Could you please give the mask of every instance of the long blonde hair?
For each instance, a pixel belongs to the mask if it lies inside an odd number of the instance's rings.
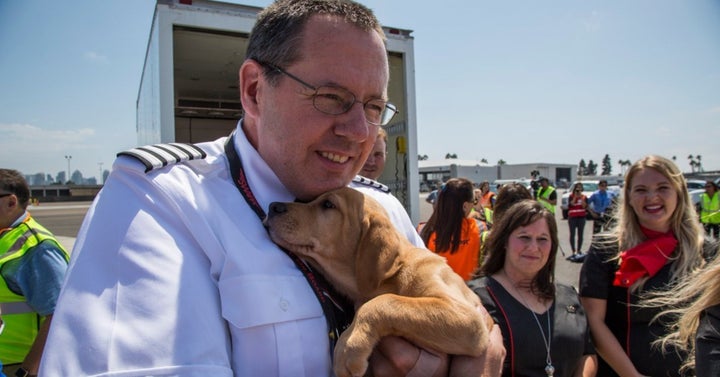
[[[678,317],[678,321],[670,325],[668,334],[655,342],[665,349],[674,347],[688,351],[688,358],[682,368],[687,370],[695,365],[695,335],[699,325],[700,317],[704,310],[720,303],[720,258],[717,258],[703,269],[687,276],[673,289],[651,298],[647,301],[646,305],[666,308],[656,318],[667,315]],[[713,247],[717,250],[717,243]]]
[[[702,253],[704,238],[704,232],[698,220],[696,212],[690,198],[685,179],[676,165],[668,159],[655,155],[649,155],[635,162],[627,172],[623,189],[623,194],[619,200],[618,207],[613,215],[617,221],[607,236],[598,241],[604,244],[619,245],[618,253],[636,246],[646,240],[646,236],[642,232],[637,216],[629,203],[633,180],[637,173],[645,169],[652,169],[664,176],[670,183],[677,194],[677,205],[670,219],[670,227],[678,241],[678,245],[672,257],[674,261],[671,272],[671,283],[676,281],[698,269],[704,262]],[[642,286],[646,279],[641,279],[630,289],[635,290]]]

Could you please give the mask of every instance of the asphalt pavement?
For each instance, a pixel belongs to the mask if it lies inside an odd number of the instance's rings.
[[[582,265],[581,263],[576,263],[565,260],[565,256],[570,256],[571,250],[569,240],[569,228],[567,220],[563,220],[560,208],[560,198],[566,190],[558,189],[558,204],[556,212],[556,218],[558,230],[559,245],[560,245],[556,258],[556,269],[555,274],[557,282],[571,285],[577,287],[579,278],[580,269]],[[424,200],[429,193],[420,193],[420,221],[426,221],[432,213],[432,206]],[[586,252],[589,248],[592,235],[592,229],[593,225],[592,221],[588,220],[585,225],[582,251]]]
[[[65,202],[63,203],[41,203],[37,206],[30,206],[29,210],[38,221],[55,234],[61,244],[71,251],[80,227],[91,202]],[[567,221],[563,220],[558,206],[556,217],[560,247],[556,262],[556,278],[558,282],[577,286],[581,264],[567,261],[564,255],[570,254],[569,231]],[[432,206],[424,200],[428,193],[420,193],[420,221],[426,221],[432,213]],[[592,221],[588,221],[585,225],[583,251],[588,251],[592,235]],[[565,190],[558,190],[558,199],[562,194]]]

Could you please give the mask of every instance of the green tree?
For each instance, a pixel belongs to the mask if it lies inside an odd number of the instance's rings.
[[[697,164],[698,172],[702,172],[705,170],[702,167],[702,156],[697,154],[696,159]]]
[[[618,159],[618,164],[619,164],[621,168],[621,172],[620,175],[624,175],[627,167],[631,166],[631,161],[629,160],[624,160],[620,159],[619,161]]]
[[[612,173],[611,158],[610,160],[609,154],[606,154],[603,159],[602,162],[602,175],[611,175]]]
[[[482,163],[483,163],[487,164],[488,162],[489,161],[485,158],[483,158],[479,161]]]
[[[540,176],[540,172],[537,170],[533,170],[530,172],[530,176],[531,176],[533,180],[535,180]]]
[[[418,161],[421,161],[428,160],[429,156],[425,154],[423,155],[418,155]]]
[[[451,153],[447,153],[445,157],[445,159],[458,159],[457,154],[452,153],[451,155]]]
[[[691,168],[691,172],[694,173],[695,173],[696,169],[698,166],[698,162],[692,154],[690,155],[688,155],[689,163]]]
[[[499,161],[498,159],[497,165],[505,165],[506,163],[506,161],[502,159],[500,159]]]
[[[582,176],[587,175],[587,168],[586,163],[584,159],[581,159],[578,165],[578,169],[577,172],[578,176]]]
[[[587,170],[587,174],[585,175],[597,175],[597,164],[595,163],[591,160],[588,161]]]

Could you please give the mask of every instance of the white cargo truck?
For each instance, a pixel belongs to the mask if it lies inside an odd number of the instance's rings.
[[[138,94],[136,120],[139,145],[169,142],[202,142],[229,135],[243,114],[238,91],[238,70],[244,59],[249,35],[261,8],[250,6],[205,0],[157,0]],[[410,30],[384,27],[387,38],[387,46],[390,68],[389,99],[398,106],[399,112],[388,127],[388,156],[385,170],[379,180],[390,187],[394,195],[404,204],[413,222],[417,223],[419,216],[419,186],[417,158],[417,139],[414,67],[414,43]]]

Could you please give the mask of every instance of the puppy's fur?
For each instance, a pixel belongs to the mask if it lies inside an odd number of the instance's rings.
[[[426,249],[416,248],[394,228],[385,211],[377,201],[352,188],[342,188],[323,195],[309,203],[272,203],[265,223],[274,242],[306,260],[329,280],[337,290],[352,299],[357,308],[354,320],[338,341],[334,355],[334,371],[337,376],[363,376],[367,369],[369,357],[380,338],[390,335],[400,336],[424,348],[450,354],[478,356],[485,350],[492,320],[481,306],[480,300],[452,270],[443,258]]]

